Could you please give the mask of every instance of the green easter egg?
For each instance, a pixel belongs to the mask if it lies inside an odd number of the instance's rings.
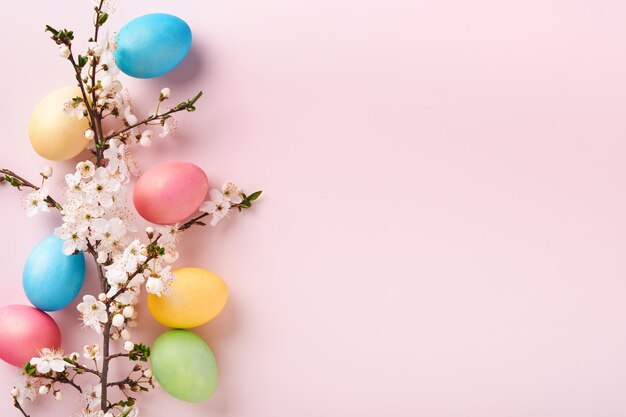
[[[218,371],[214,355],[206,343],[196,334],[186,330],[170,330],[158,337],[152,347],[151,362],[153,373],[162,388],[174,397],[183,401],[195,403],[206,400],[211,397],[217,385],[218,379]]]

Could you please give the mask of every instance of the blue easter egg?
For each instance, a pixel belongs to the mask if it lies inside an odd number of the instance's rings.
[[[191,46],[192,34],[189,25],[181,19],[171,14],[149,14],[133,19],[121,28],[117,35],[117,47],[114,53],[117,65],[125,74],[138,78],[152,78],[160,76],[174,69],[185,57]]]
[[[67,256],[62,253],[63,241],[55,236],[49,236],[36,246],[28,257],[23,272],[23,288],[30,302],[39,309],[45,311],[54,311],[62,309],[71,303],[78,294],[83,284],[85,273],[85,259],[83,253]]]

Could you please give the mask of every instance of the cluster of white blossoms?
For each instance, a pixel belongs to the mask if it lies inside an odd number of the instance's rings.
[[[67,256],[77,251],[98,250],[99,254],[112,254],[122,250],[130,242],[126,232],[133,230],[130,217],[126,212],[126,185],[130,179],[128,166],[124,159],[126,154],[126,145],[115,139],[110,141],[110,147],[104,153],[105,158],[109,161],[107,165],[96,168],[92,161],[78,162],[75,173],[66,175],[65,180],[67,187],[65,193],[67,200],[63,207],[63,225],[55,230],[55,235],[64,240],[63,251]]]
[[[157,136],[163,138],[169,135],[171,131],[171,121],[169,117],[155,117],[151,123],[140,123],[133,112],[131,103],[120,81],[117,77],[120,71],[115,62],[114,51],[116,46],[113,38],[105,31],[96,42],[89,42],[87,53],[84,57],[79,57],[78,65],[81,69],[82,82],[88,87],[87,95],[90,99],[93,110],[99,113],[102,119],[111,116],[122,119],[126,127],[122,132],[111,132],[125,141],[130,138],[134,138],[136,142],[143,146],[150,146],[155,133],[150,129],[140,130],[139,126],[147,124],[160,125],[162,130]],[[63,109],[68,116],[80,119],[90,116],[87,105],[83,97],[79,96],[67,100],[64,104]],[[88,148],[92,150],[96,149],[96,144],[94,140],[97,136],[93,129],[89,128],[85,131],[85,136],[89,141]],[[59,47],[60,56],[67,59],[72,51],[64,44]],[[163,88],[160,93],[159,104],[170,97],[170,88]],[[89,87],[89,81],[94,72],[98,74],[99,79],[94,88]]]

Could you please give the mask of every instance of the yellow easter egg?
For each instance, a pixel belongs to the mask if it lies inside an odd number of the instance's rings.
[[[85,137],[85,132],[89,126],[87,118],[78,119],[65,114],[63,110],[65,101],[74,97],[81,97],[81,90],[77,87],[66,87],[55,90],[42,99],[33,110],[29,124],[29,134],[31,145],[38,154],[47,160],[60,161],[71,159],[81,153],[89,142]]]
[[[179,269],[174,271],[176,278],[171,285],[171,294],[158,296],[150,293],[148,299],[149,311],[158,322],[168,327],[185,329],[199,326],[208,322],[220,313],[226,304],[228,297],[228,289],[224,281],[214,273],[198,268],[189,267]]]

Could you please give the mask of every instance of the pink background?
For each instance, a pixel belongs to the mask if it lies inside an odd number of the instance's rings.
[[[212,230],[193,230],[182,245],[183,256],[176,266],[201,266],[220,274],[229,284],[232,298],[222,315],[197,330],[216,352],[221,372],[220,386],[211,400],[198,406],[179,402],[158,390],[143,397],[143,416],[315,417],[328,416],[363,417],[614,417],[626,415],[626,358],[625,315],[626,185],[626,3],[620,0],[474,0],[317,0],[215,1],[117,0],[117,12],[111,19],[112,29],[146,12],[173,12],[189,22],[195,35],[192,53],[178,70],[158,80],[124,80],[134,95],[139,115],[149,112],[161,86],[171,86],[174,98],[185,99],[201,88],[207,93],[196,114],[178,116],[178,135],[140,153],[144,168],[159,160],[186,159],[204,167],[214,186],[229,178],[251,191],[261,186],[266,193],[255,209]],[[72,27],[86,39],[90,14],[87,0],[3,2],[0,8],[2,33],[0,79],[2,127],[0,166],[13,167],[33,179],[46,163],[29,149],[26,126],[32,107],[51,89],[72,83],[70,70],[43,33],[44,24]],[[56,213],[27,221],[12,190],[2,187],[0,303],[26,303],[21,287],[21,271],[28,252],[60,221]],[[80,331],[74,306],[52,315],[62,324],[66,351],[77,350],[85,343],[99,340],[89,331]],[[73,402],[44,401],[30,408],[33,416],[62,417],[75,410]],[[143,329],[135,338],[150,343],[164,330],[143,308]],[[8,393],[17,370],[0,363],[0,391]],[[7,396],[0,406],[0,415],[16,415]],[[71,163],[59,163],[56,172],[71,170]],[[92,276],[83,291],[96,292]]]

